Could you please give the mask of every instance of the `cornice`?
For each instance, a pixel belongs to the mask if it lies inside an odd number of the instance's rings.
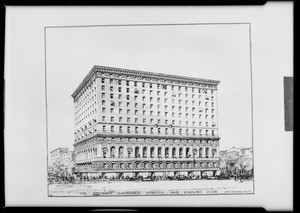
[[[106,72],[111,74],[115,74],[132,76],[148,78],[155,78],[159,81],[163,79],[164,80],[175,81],[189,83],[208,84],[216,86],[220,83],[220,81],[207,79],[198,78],[181,76],[168,74],[150,72],[146,71],[141,71],[129,69],[111,67],[95,65],[93,67],[87,75],[76,89],[71,96],[74,98],[84,86],[90,79],[95,74],[98,72]]]

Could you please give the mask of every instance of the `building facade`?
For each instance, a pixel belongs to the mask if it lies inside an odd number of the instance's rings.
[[[219,168],[219,142],[217,116],[217,86],[220,81],[132,70],[99,66],[94,66],[72,95],[74,101],[75,123],[74,143],[75,163],[78,171],[85,175],[109,175],[119,177],[142,175],[143,176],[175,176],[179,174],[200,176],[205,172],[215,173]]]
[[[52,165],[54,163],[68,163],[72,161],[74,161],[75,156],[74,151],[69,151],[69,149],[67,148],[58,148],[56,149],[51,151],[50,154],[50,165]]]

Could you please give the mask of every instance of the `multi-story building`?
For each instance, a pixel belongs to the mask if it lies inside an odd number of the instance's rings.
[[[75,156],[75,164],[78,170],[85,175],[105,175],[121,176],[142,175],[176,175],[180,173],[187,175],[200,175],[207,170],[214,174],[219,168],[219,142],[217,116],[217,86],[220,81],[148,72],[100,66],[94,66],[77,88],[72,95],[74,101],[75,119],[75,140],[74,144]]]
[[[219,153],[225,154],[232,153],[236,153],[243,156],[247,156],[252,157],[252,148],[250,147],[232,147],[232,148],[225,150],[224,150]]]
[[[74,156],[74,151],[69,151],[69,149],[67,148],[58,148],[56,149],[51,151],[50,154],[50,165],[54,163],[67,163],[74,160],[75,154]]]

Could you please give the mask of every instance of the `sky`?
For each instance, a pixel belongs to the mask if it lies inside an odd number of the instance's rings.
[[[236,25],[202,25],[158,26],[126,26],[55,28],[46,28],[46,54],[47,88],[48,130],[48,151],[61,147],[66,147],[73,150],[74,134],[74,107],[71,95],[94,65],[98,65],[162,73],[219,80],[218,93],[218,119],[220,142],[220,150],[228,149],[232,147],[251,147],[252,141],[251,130],[251,83],[250,60],[249,27],[245,23]]]

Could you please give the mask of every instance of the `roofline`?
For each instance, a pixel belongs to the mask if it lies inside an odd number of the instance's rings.
[[[69,152],[69,149],[67,148],[57,148],[53,150],[49,152],[51,152],[51,153],[57,150],[62,149],[67,149]]]
[[[190,77],[175,75],[160,73],[151,72],[145,71],[140,71],[136,70],[119,68],[113,67],[102,66],[98,65],[94,65],[90,71],[76,89],[72,94],[71,96],[74,98],[82,88],[94,74],[98,71],[106,71],[114,73],[115,72],[119,74],[121,74],[128,75],[133,74],[145,77],[159,78],[163,78],[167,80],[190,81],[188,82],[206,83],[214,85],[218,85],[221,81],[207,79]]]

